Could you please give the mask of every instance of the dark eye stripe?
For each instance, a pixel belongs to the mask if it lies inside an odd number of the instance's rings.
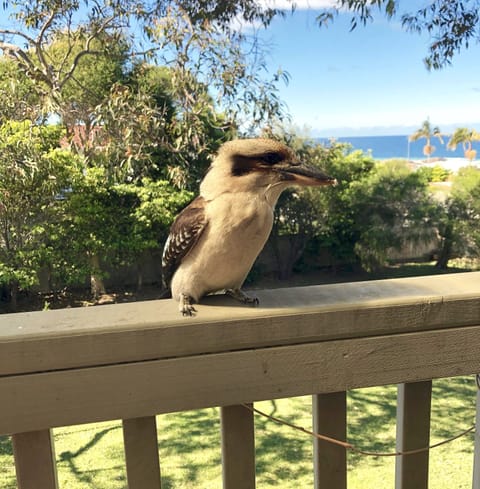
[[[276,164],[280,162],[285,158],[282,154],[274,152],[269,152],[271,153],[267,153],[261,157],[261,160],[266,163],[270,165],[272,165]]]

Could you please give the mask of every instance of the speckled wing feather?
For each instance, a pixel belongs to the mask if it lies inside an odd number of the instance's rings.
[[[177,217],[171,227],[170,232],[164,247],[162,259],[162,274],[164,286],[169,288],[173,275],[183,259],[196,243],[207,225],[207,221],[205,215],[205,199],[201,195],[192,201]]]

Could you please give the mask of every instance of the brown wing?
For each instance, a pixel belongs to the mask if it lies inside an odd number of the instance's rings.
[[[197,242],[207,224],[205,213],[205,199],[199,196],[190,203],[176,218],[171,227],[170,232],[164,247],[162,258],[162,276],[165,287],[169,288],[172,277],[183,259]]]

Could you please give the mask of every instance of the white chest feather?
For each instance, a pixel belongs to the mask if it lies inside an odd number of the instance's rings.
[[[273,210],[266,200],[250,194],[240,194],[224,194],[212,201],[208,202],[205,211],[208,224],[196,245],[184,259],[174,275],[171,286],[173,298],[177,298],[180,293],[191,295],[196,301],[205,294],[223,289],[234,288],[240,288],[258,255],[262,249],[271,231],[273,220]]]

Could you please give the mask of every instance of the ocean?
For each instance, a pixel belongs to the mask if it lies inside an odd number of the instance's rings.
[[[357,137],[339,137],[334,139],[339,142],[350,143],[354,149],[370,152],[375,159],[381,160],[395,158],[402,158],[412,160],[425,160],[426,156],[422,153],[426,142],[424,138],[414,142],[409,142],[409,138],[406,134],[398,136],[379,136]],[[458,145],[455,151],[447,149],[446,145],[449,137],[445,137],[443,146],[437,138],[431,138],[431,143],[436,149],[431,156],[432,160],[438,158],[446,159],[459,158],[464,159],[464,154],[462,145]],[[480,142],[474,142],[472,148],[476,150],[480,159]],[[322,144],[328,144],[331,139],[323,138],[316,138],[316,140]]]

